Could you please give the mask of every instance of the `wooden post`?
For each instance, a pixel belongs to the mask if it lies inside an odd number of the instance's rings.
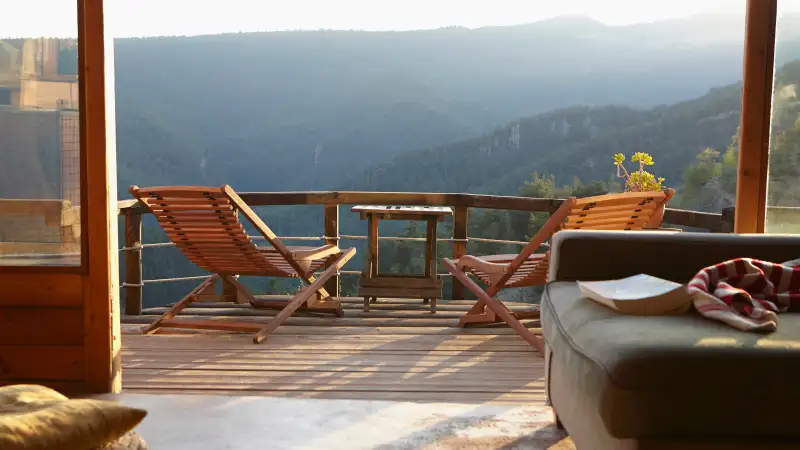
[[[127,211],[124,215],[125,227],[125,249],[124,253],[125,267],[125,285],[124,289],[125,311],[125,315],[141,315],[142,311],[142,255],[141,251],[142,229],[142,217],[141,213]]]
[[[722,219],[721,233],[731,233],[734,231],[735,215],[735,207],[729,207],[722,210]]]
[[[339,204],[324,204],[324,234],[328,239],[325,240],[325,244],[332,245],[339,245],[339,231],[338,227],[339,213]],[[337,270],[337,274],[333,275],[325,284],[325,288],[330,295],[337,298],[340,294],[339,285],[339,275]],[[329,260],[324,267],[329,268],[331,264]]]
[[[464,206],[456,206],[454,211],[453,244],[453,261],[458,259],[466,254],[466,246],[468,218],[468,207]],[[465,295],[465,286],[453,276],[451,288],[451,299],[464,299]]]
[[[79,0],[78,5],[78,37],[81,165],[81,205],[84,266],[88,268],[83,287],[84,329],[84,370],[87,391],[95,393],[116,393],[121,391],[120,322],[118,235],[115,119],[113,38],[110,33],[105,33],[104,12],[104,0]]]
[[[773,87],[774,57],[777,14],[777,0],[747,0],[747,7],[743,76],[742,105],[735,219],[735,232],[740,233],[763,233],[765,228],[771,111]]]
[[[226,302],[237,303],[238,291],[236,286],[232,283],[224,278],[220,278],[221,286],[221,301]]]

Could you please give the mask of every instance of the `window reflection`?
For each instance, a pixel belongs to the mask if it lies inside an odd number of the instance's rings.
[[[80,203],[78,81],[77,40],[73,38],[40,38],[0,38],[0,156],[4,162],[0,166],[0,265],[77,265],[80,260]]]

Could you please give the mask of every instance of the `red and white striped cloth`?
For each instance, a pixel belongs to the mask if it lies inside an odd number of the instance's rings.
[[[776,330],[778,325],[778,313],[785,312],[791,308],[800,309],[800,267],[794,267],[747,258],[739,258],[708,267],[699,272],[688,285],[687,290],[692,297],[695,309],[706,317],[723,322],[744,331],[772,332]]]

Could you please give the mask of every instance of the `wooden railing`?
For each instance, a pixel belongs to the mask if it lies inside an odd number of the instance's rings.
[[[474,208],[553,213],[562,203],[563,199],[553,199],[456,193],[341,192],[284,192],[240,193],[241,198],[250,206],[324,205],[324,238],[326,244],[339,244],[339,204],[451,206],[454,211],[453,236],[451,240],[454,259],[463,256],[466,252],[469,209]],[[125,218],[125,278],[124,283],[125,313],[131,315],[141,315],[142,303],[142,215],[148,211],[135,200],[124,200],[119,202],[119,214]],[[719,214],[673,209],[667,208],[664,223],[672,225],[714,232],[733,232],[733,208]],[[325,288],[335,296],[339,296],[339,275],[330,278]],[[454,279],[450,298],[464,298],[465,287]],[[236,295],[232,287],[223,285],[223,295]]]

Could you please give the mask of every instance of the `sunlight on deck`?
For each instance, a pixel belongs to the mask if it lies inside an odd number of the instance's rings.
[[[206,334],[169,334],[150,336],[126,334],[123,338],[123,387],[126,392],[231,394],[348,399],[368,399],[436,402],[481,403],[486,402],[544,404],[543,360],[528,344],[516,335],[388,334],[392,330],[343,334],[303,334],[305,327],[293,327],[297,334],[277,334],[261,345],[254,345],[248,335]]]

